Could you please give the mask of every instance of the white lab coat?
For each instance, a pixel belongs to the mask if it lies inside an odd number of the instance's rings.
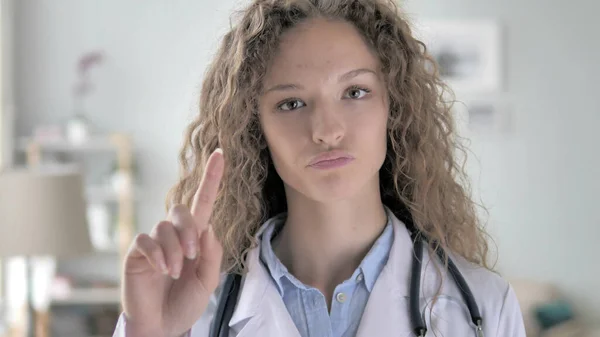
[[[409,313],[409,284],[412,261],[413,247],[409,233],[402,222],[393,216],[394,240],[389,259],[377,280],[371,293],[355,337],[392,336],[405,337],[414,336]],[[248,272],[243,279],[240,295],[233,315],[230,321],[230,337],[301,337],[292,320],[283,301],[263,264],[259,260],[259,248],[254,248],[248,255]],[[459,257],[451,256],[470,287],[483,317],[484,337],[526,337],[521,312],[515,294],[509,284],[498,275],[480,267],[471,264]],[[455,283],[447,273],[440,278],[425,249],[421,280],[421,296],[420,300],[421,312],[429,330],[426,336],[459,337],[477,337],[475,326],[471,320],[468,309]],[[187,336],[192,337],[208,337],[210,324],[218,301],[214,296],[206,312],[193,326]],[[124,331],[125,319],[121,316],[113,337],[126,337]],[[441,293],[432,307],[432,302],[442,281]]]

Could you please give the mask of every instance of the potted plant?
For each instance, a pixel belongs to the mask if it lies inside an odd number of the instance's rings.
[[[90,125],[89,121],[85,116],[85,100],[93,90],[93,86],[90,77],[90,70],[103,62],[104,57],[102,53],[98,51],[84,53],[78,60],[76,68],[77,74],[77,81],[73,89],[74,105],[73,115],[67,123],[66,130],[66,135],[68,140],[73,143],[81,143],[88,139],[90,131]]]

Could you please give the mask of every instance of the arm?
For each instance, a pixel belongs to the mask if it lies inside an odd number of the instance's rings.
[[[210,298],[207,308],[205,312],[201,317],[192,327],[188,332],[180,337],[205,337],[209,336],[209,331],[210,325],[218,304],[217,302],[218,296],[222,287],[223,281],[215,291]],[[129,337],[126,333],[127,320],[124,314],[121,314],[118,321],[114,332],[112,337]]]
[[[126,333],[126,324],[127,324],[125,315],[121,314],[117,323],[114,333],[113,332],[113,337],[128,337]],[[192,337],[190,332],[192,331],[190,330],[185,334],[180,337]]]
[[[497,331],[495,336],[500,337],[526,337],[522,314],[521,311],[518,300],[514,291],[509,284],[505,293],[504,300],[499,316]]]

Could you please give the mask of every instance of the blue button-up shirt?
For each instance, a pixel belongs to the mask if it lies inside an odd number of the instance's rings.
[[[380,273],[388,259],[393,241],[393,228],[388,213],[388,222],[384,230],[350,278],[336,286],[329,314],[325,297],[318,289],[305,285],[292,275],[276,256],[272,248],[271,241],[285,220],[285,213],[269,220],[261,239],[260,255],[262,263],[266,266],[289,312],[291,317],[302,337],[354,337],[356,333],[369,296]]]

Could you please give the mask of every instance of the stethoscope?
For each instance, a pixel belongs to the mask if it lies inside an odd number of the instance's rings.
[[[424,337],[427,332],[427,327],[420,313],[419,298],[421,277],[423,250],[423,242],[428,240],[421,234],[416,234],[416,231],[411,231],[411,236],[413,240],[413,254],[410,285],[410,293],[409,304],[411,320],[414,332],[417,337]],[[218,305],[210,331],[210,337],[229,337],[229,323],[234,311],[241,285],[241,275],[237,274],[228,274],[224,283]],[[452,260],[447,255],[442,248],[436,250],[438,257],[441,261],[447,260],[449,273],[457,285],[468,308],[473,323],[475,324],[477,337],[484,337],[483,330],[483,320],[473,295],[466,281]]]

